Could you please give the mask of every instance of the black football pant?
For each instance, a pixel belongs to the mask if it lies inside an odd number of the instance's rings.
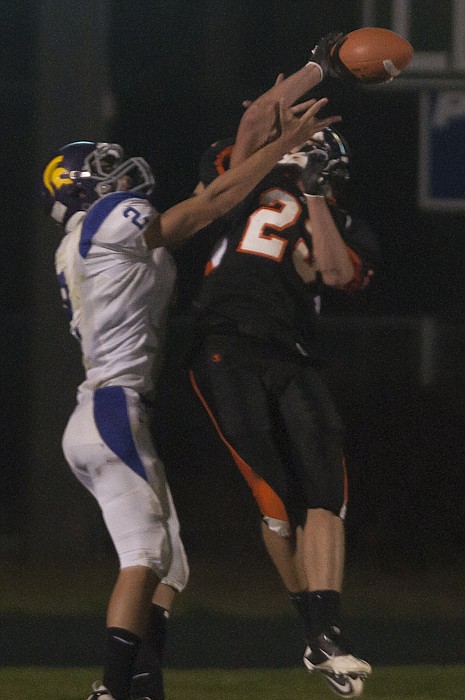
[[[344,429],[331,396],[318,371],[303,358],[280,354],[262,340],[228,335],[208,336],[195,352],[191,364],[190,379],[195,391],[208,413],[220,437],[230,450],[236,464],[251,488],[263,516],[289,522],[294,527],[305,523],[307,508],[322,508],[342,516],[347,498],[347,487],[343,456]]]

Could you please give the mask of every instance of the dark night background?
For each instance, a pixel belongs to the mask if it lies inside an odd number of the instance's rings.
[[[160,210],[189,195],[195,185],[197,163],[202,152],[213,140],[233,134],[242,113],[241,100],[258,95],[272,85],[278,72],[291,73],[305,64],[318,37],[337,28],[348,31],[361,25],[362,2],[201,0],[65,3],[58,19],[52,3],[24,1],[1,6],[2,40],[0,44],[3,201],[2,266],[2,404],[0,454],[0,553],[27,561],[59,555],[88,558],[109,546],[93,503],[68,474],[60,449],[61,432],[73,407],[75,388],[81,378],[79,354],[68,334],[53,276],[53,252],[59,240],[56,228],[42,217],[37,191],[41,165],[61,144],[78,139],[107,140],[123,143],[128,154],[143,155],[152,165],[158,177],[157,201]],[[346,421],[352,496],[347,538],[353,555],[400,565],[425,567],[463,559],[464,441],[465,343],[463,277],[465,254],[464,213],[422,211],[417,204],[418,185],[420,84],[406,88],[402,78],[386,89],[354,89],[329,81],[314,92],[331,97],[329,111],[343,115],[342,130],[353,150],[352,209],[370,222],[381,240],[382,262],[370,290],[352,305],[330,302],[321,330],[331,358],[327,369]],[[249,538],[257,518],[248,492],[233,470],[186,386],[180,370],[171,359],[161,385],[157,423],[188,549],[207,546],[210,536]],[[172,341],[173,357],[182,343],[182,316],[194,287],[206,245],[194,240],[178,257],[182,295]],[[104,115],[85,119],[102,80],[112,96]],[[436,4],[427,2],[423,8],[435,25]],[[89,22],[84,44],[75,46],[83,23]],[[104,43],[107,47],[106,67],[97,61]],[[95,31],[97,19],[105,31]]]

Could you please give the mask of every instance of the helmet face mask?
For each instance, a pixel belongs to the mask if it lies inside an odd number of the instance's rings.
[[[350,178],[349,163],[349,148],[344,138],[332,128],[327,127],[321,131],[314,134],[312,138],[308,141],[295,152],[287,154],[279,161],[279,166],[295,166],[301,169],[305,167],[313,161],[320,171],[327,194],[335,194],[347,184]]]
[[[43,172],[43,183],[42,192],[46,210],[54,220],[61,224],[65,224],[73,214],[79,211],[87,211],[94,201],[114,191],[127,190],[143,192],[150,195],[155,183],[152,171],[144,159],[137,157],[124,160],[124,151],[119,144],[87,142],[73,142],[60,149],[59,154],[50,161]]]

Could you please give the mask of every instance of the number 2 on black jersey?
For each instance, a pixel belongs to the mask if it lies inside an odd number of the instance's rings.
[[[283,231],[296,223],[302,211],[299,201],[290,193],[278,188],[273,188],[261,194],[259,202],[261,206],[252,213],[248,220],[241,240],[236,251],[267,257],[278,262],[282,259],[288,240],[272,233],[263,233],[270,228],[276,231]]]

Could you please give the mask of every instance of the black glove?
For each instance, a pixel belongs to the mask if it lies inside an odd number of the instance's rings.
[[[329,155],[327,150],[324,145],[320,148],[316,148],[309,152],[307,158],[307,162],[301,173],[301,177],[304,187],[304,194],[323,196],[327,179],[327,174],[326,170],[329,163]]]
[[[310,62],[316,63],[322,68],[323,78],[329,77],[339,79],[348,82],[353,82],[357,79],[344,65],[339,59],[338,54],[339,49],[346,39],[347,35],[341,32],[333,32],[320,39],[312,51],[312,55]]]

